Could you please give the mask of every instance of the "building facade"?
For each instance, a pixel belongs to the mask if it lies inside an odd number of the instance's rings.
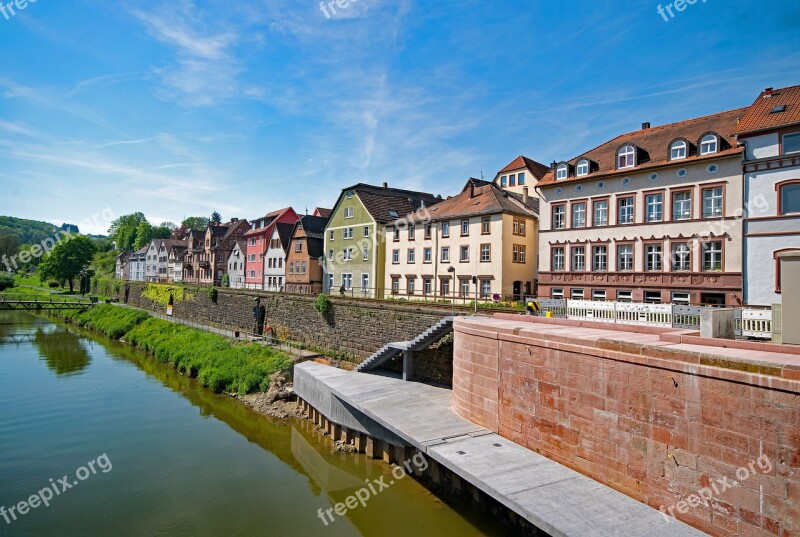
[[[537,192],[535,188],[540,180],[546,175],[549,170],[547,166],[527,157],[520,155],[505,167],[497,173],[494,182],[502,189],[516,194],[521,196],[526,188],[528,195],[532,197],[538,196]]]
[[[275,292],[283,292],[285,288],[287,272],[286,257],[290,235],[295,225],[291,224],[278,222],[273,227],[273,232],[269,240],[265,255],[264,284],[263,288],[268,291]],[[294,272],[294,266],[290,269]]]
[[[536,270],[538,200],[529,196],[526,189],[520,195],[502,189],[495,183],[471,178],[459,194],[387,226],[386,246],[387,252],[384,286],[392,296],[471,300],[515,301],[534,294]]]
[[[440,200],[431,194],[392,188],[385,184],[381,187],[361,183],[344,189],[337,200],[325,229],[325,267],[324,284],[327,291],[365,298],[383,298],[386,255],[385,226],[403,215],[411,214],[421,208],[435,204]]]
[[[115,278],[121,280],[126,280],[130,279],[130,264],[131,252],[127,251],[124,251],[116,257],[115,264]]]
[[[159,246],[156,240],[152,240],[147,247],[146,256],[145,277],[145,281],[150,282],[158,282],[159,274],[158,258]]]
[[[292,225],[297,222],[298,216],[292,207],[271,212],[264,216],[253,220],[252,229],[245,235],[246,241],[246,260],[245,287],[249,289],[264,289],[266,265],[265,256],[269,241],[272,236],[276,223],[283,223]]]
[[[539,245],[539,295],[543,297],[681,304],[736,305],[742,304],[742,152],[732,134],[746,108],[652,128],[644,123],[641,130],[622,135],[571,160],[554,163],[538,186],[542,200]]]
[[[236,240],[228,259],[228,267],[227,271],[229,287],[235,289],[241,289],[245,287],[245,256],[246,248],[245,241],[241,240]]]
[[[286,265],[294,268],[286,273],[286,291],[291,293],[306,294],[317,294],[323,291],[324,234],[328,218],[324,217],[306,215],[300,218],[293,228],[290,237]],[[295,270],[298,266],[302,269],[299,273]],[[316,209],[315,214],[319,213],[320,209]]]
[[[201,239],[195,233],[191,233],[188,240],[191,247],[187,247],[187,259],[184,265],[184,282],[205,285],[220,285],[223,277],[227,271],[227,263],[236,241],[243,240],[245,235],[250,229],[250,225],[247,220],[241,220],[234,218],[228,223],[216,225],[210,224]]]
[[[737,138],[745,147],[745,160],[743,165],[746,214],[744,222],[744,269],[745,281],[744,300],[748,305],[782,304],[780,254],[800,250],[800,85],[776,90],[770,88],[761,93],[744,115],[736,130]]]
[[[131,253],[129,264],[129,279],[132,281],[145,281],[146,279],[147,254],[150,244],[140,249]]]

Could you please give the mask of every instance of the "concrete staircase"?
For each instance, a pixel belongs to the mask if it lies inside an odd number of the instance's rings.
[[[425,349],[437,342],[447,335],[453,332],[453,317],[446,317],[410,341],[392,342],[384,346],[359,365],[356,369],[357,372],[367,372],[375,370],[395,357],[401,354],[406,350],[417,351]]]

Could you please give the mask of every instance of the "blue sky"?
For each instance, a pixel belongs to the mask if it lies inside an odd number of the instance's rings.
[[[55,222],[84,222],[84,232],[105,232],[102,219],[88,227],[85,222],[108,207],[116,216],[140,210],[154,223],[218,211],[225,217],[252,218],[289,204],[299,211],[332,205],[343,187],[362,181],[423,190],[445,195],[454,194],[469,176],[492,176],[520,153],[545,163],[572,157],[648,120],[655,125],[749,105],[764,87],[800,84],[800,10],[796,1],[699,0],[665,23],[654,1],[464,1],[357,0],[328,19],[317,1],[159,1],[39,0],[8,18],[0,14],[0,213]]]

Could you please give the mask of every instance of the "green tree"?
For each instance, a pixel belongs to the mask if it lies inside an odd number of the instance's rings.
[[[7,235],[0,236],[0,257],[3,256],[12,257],[18,252],[22,243],[20,237],[16,234],[9,234]]]
[[[214,211],[209,219],[211,224],[218,225],[221,223],[222,219],[221,214],[215,211]]]
[[[143,213],[139,212],[122,216],[113,221],[108,232],[112,241],[116,242],[118,250],[129,250],[133,249],[137,241],[137,234],[140,223],[148,223]]]
[[[207,229],[210,220],[206,217],[201,217],[197,216],[195,217],[190,217],[186,218],[182,221],[181,226],[187,229],[196,230],[198,231]]]
[[[73,280],[88,268],[97,249],[94,243],[88,236],[77,236],[69,240],[58,243],[42,260],[38,268],[39,277],[41,281],[52,280],[63,281],[67,279],[71,293],[73,290]]]

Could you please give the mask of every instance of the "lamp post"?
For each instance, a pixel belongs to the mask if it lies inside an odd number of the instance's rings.
[[[447,272],[452,273],[452,295],[453,293],[452,300],[452,305],[453,315],[455,315],[455,298],[456,276],[456,268],[452,265],[448,267]]]

